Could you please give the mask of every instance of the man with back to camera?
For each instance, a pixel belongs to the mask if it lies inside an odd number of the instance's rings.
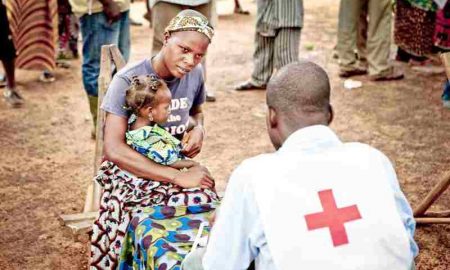
[[[386,155],[368,145],[359,143],[343,143],[328,126],[332,120],[333,114],[330,102],[330,84],[326,72],[316,64],[309,62],[297,62],[285,66],[270,80],[267,90],[267,130],[272,143],[277,151],[273,153],[264,154],[245,160],[232,174],[202,261],[199,265],[208,270],[235,269],[247,269],[253,260],[258,270],[273,269],[285,270],[304,269],[414,269],[414,258],[419,251],[414,240],[415,223],[410,206],[400,188],[394,169]]]

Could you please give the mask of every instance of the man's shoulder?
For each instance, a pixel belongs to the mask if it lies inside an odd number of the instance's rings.
[[[343,146],[346,150],[354,152],[357,152],[361,154],[377,157],[384,158],[388,159],[387,158],[385,154],[383,152],[372,146],[364,143],[356,142],[351,142],[347,143],[344,143]]]
[[[248,179],[252,178],[253,175],[264,173],[264,171],[271,170],[271,166],[276,162],[276,153],[264,153],[266,154],[261,154],[244,160],[241,163],[236,169],[238,171],[242,174],[248,175]]]

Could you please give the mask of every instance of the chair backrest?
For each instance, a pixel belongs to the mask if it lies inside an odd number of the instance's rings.
[[[110,44],[112,45],[103,45],[101,49],[100,70],[98,81],[98,104],[96,130],[96,139],[95,154],[93,168],[93,174],[96,175],[103,158],[103,143],[104,145],[103,137],[105,117],[106,115],[100,108],[101,105],[112,78],[113,66],[117,71],[125,66],[126,63],[119,50],[116,45]],[[84,212],[98,211],[101,197],[101,186],[96,182],[91,180],[86,196],[84,208]]]

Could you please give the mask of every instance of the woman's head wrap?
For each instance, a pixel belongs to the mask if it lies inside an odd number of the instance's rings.
[[[170,34],[174,32],[187,31],[195,31],[203,34],[209,39],[210,43],[214,34],[214,30],[207,18],[200,13],[194,10],[187,9],[180,12],[170,21],[169,25],[165,28],[165,32]]]

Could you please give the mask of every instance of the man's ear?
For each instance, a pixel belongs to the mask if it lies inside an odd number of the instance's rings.
[[[334,118],[334,111],[332,106],[331,105],[330,103],[328,106],[328,125],[330,125]]]
[[[273,129],[277,127],[278,125],[278,115],[276,111],[271,107],[269,107],[268,110],[268,119],[270,127],[271,128]]]

